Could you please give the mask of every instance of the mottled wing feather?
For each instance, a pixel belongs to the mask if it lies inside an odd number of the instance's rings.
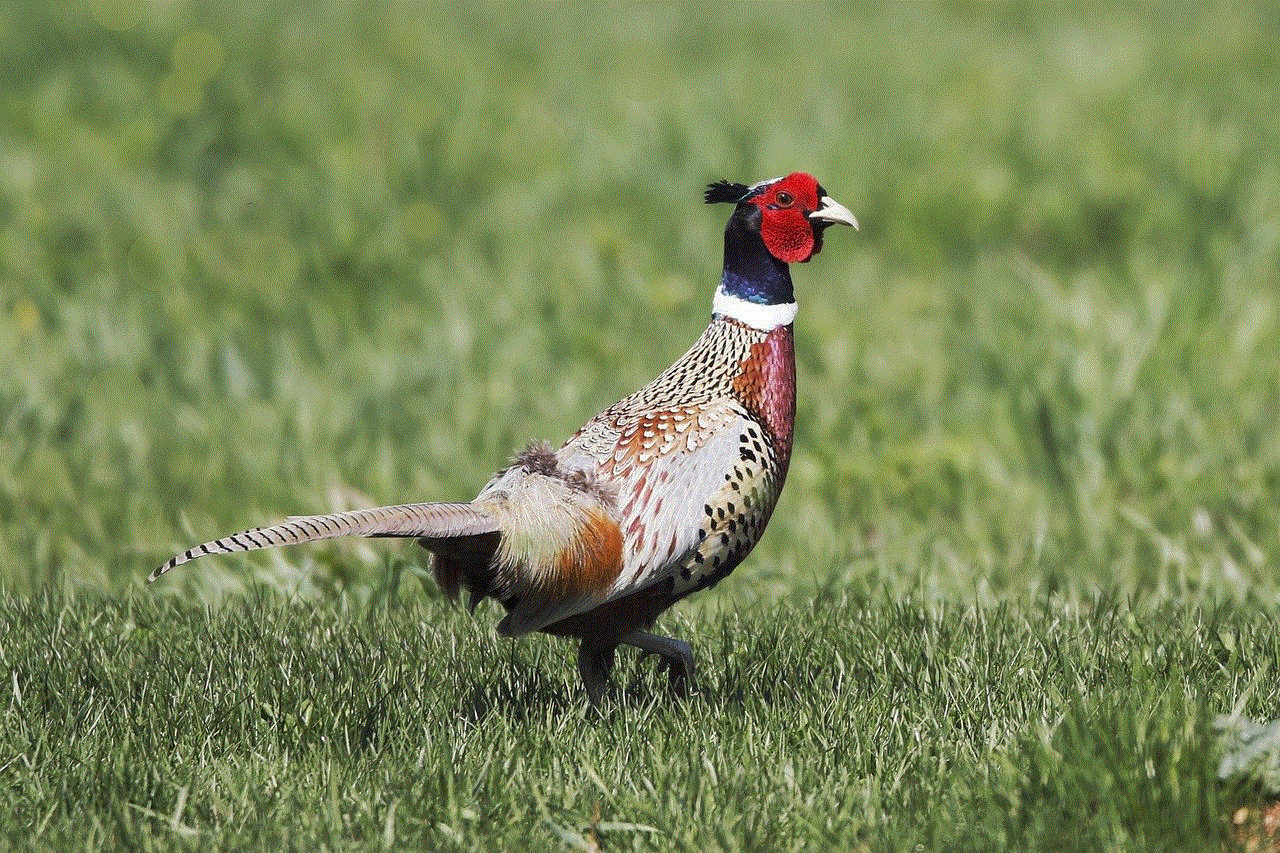
[[[734,460],[745,419],[740,409],[729,399],[712,405],[627,414],[606,425],[590,423],[557,454],[565,466],[592,467],[618,490],[616,516],[624,541],[623,566],[611,588],[544,603],[542,607],[513,610],[503,622],[503,634],[517,635],[540,629],[671,576],[692,558],[704,536],[703,522],[707,520],[706,498],[726,485],[725,472]],[[594,442],[607,432],[616,434],[612,441]]]
[[[688,417],[689,427],[657,455],[621,468],[617,474],[625,485],[621,492],[629,497],[620,506],[621,523],[628,545],[623,568],[612,592],[615,597],[662,579],[684,562],[698,545],[707,499],[725,483],[724,474],[733,460],[745,415],[728,401]]]

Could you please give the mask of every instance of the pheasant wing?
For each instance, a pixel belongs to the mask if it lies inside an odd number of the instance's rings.
[[[556,454],[566,468],[591,469],[599,479],[617,488],[612,514],[623,540],[620,568],[610,586],[572,591],[554,599],[543,598],[517,602],[499,627],[504,635],[517,636],[551,625],[570,616],[587,611],[676,574],[696,556],[713,526],[709,501],[721,491],[736,488],[730,484],[734,461],[750,420],[739,406],[727,400],[715,404],[668,408],[608,417],[610,411],[586,426]]]

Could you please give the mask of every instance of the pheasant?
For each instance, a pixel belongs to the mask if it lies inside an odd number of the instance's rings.
[[[796,173],[750,185],[719,181],[706,188],[705,202],[736,204],[725,231],[723,274],[713,300],[711,322],[689,350],[651,383],[592,418],[558,449],[536,442],[515,456],[470,502],[419,503],[299,517],[193,546],[151,573],[148,583],[177,566],[207,554],[238,552],[344,536],[416,538],[433,556],[433,576],[453,600],[465,589],[471,611],[485,597],[495,598],[506,610],[497,631],[508,638],[539,631],[579,639],[578,666],[589,700],[595,705],[606,695],[616,647],[625,644],[659,656],[674,686],[682,688],[694,679],[694,655],[686,642],[648,632],[660,613],[690,593],[713,586],[743,561],[762,535],[781,493],[790,462],[795,404],[793,322],[797,311],[788,264],[806,262],[821,250],[824,230],[835,222],[857,227],[856,218],[807,173]]]

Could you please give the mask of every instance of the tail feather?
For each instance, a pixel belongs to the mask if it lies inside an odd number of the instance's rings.
[[[148,584],[175,567],[208,554],[242,552],[346,536],[379,537],[412,537],[430,539],[442,539],[495,533],[499,531],[498,521],[489,513],[469,503],[422,503],[373,508],[321,515],[292,517],[277,525],[249,530],[195,546],[175,556],[150,574]]]

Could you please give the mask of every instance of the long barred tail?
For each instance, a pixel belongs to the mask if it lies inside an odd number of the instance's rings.
[[[382,507],[321,515],[292,517],[277,525],[245,531],[195,546],[172,558],[149,575],[148,584],[175,567],[208,554],[240,552],[346,536],[379,537],[449,538],[499,532],[498,523],[491,514],[468,503],[421,503]]]

